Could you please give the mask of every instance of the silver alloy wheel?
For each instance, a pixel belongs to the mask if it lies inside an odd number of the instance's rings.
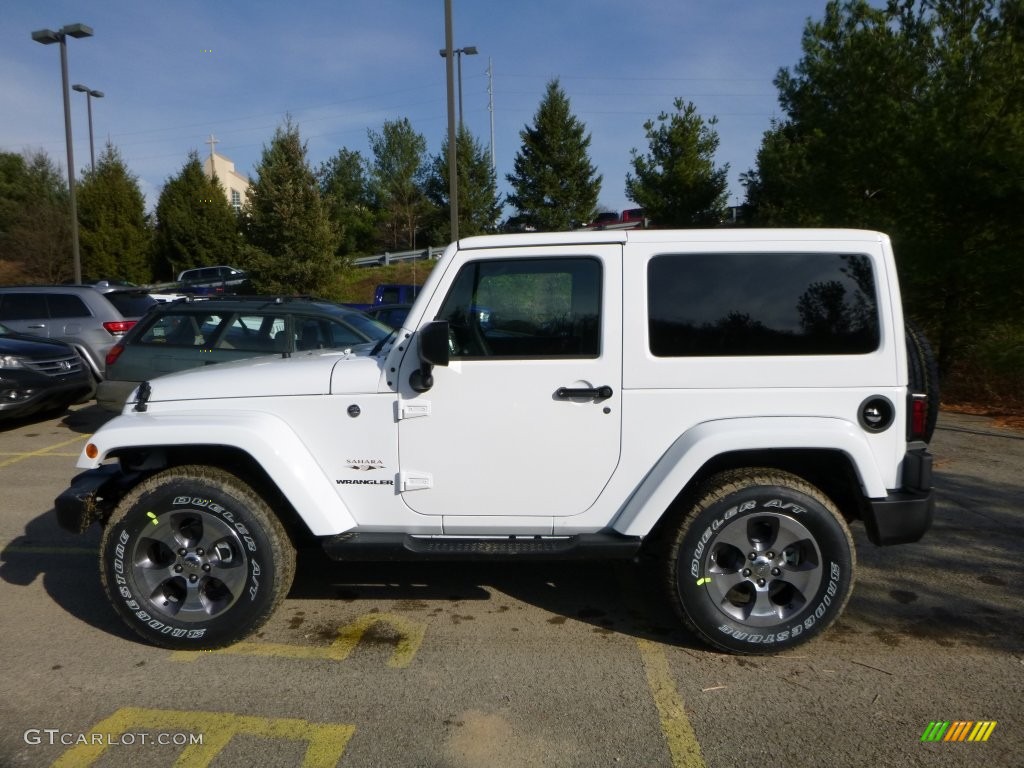
[[[148,513],[154,525],[135,541],[126,559],[132,570],[132,577],[146,596],[153,610],[186,623],[210,620],[228,609],[240,598],[247,580],[249,566],[245,548],[238,533],[223,520],[200,509],[184,509],[159,517]]]
[[[728,522],[709,540],[704,572],[710,574],[705,582],[706,588],[720,610],[731,618],[750,626],[772,626],[788,619],[802,609],[816,593],[822,583],[823,573],[821,552],[810,531],[793,517],[767,512]]]

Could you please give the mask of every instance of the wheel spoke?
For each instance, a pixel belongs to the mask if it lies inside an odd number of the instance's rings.
[[[742,553],[748,553],[753,545],[748,535],[746,525],[739,523],[734,523],[724,527],[713,540],[713,544],[716,549],[724,545],[728,545],[737,549]]]
[[[738,572],[731,573],[716,573],[710,577],[708,584],[708,589],[711,594],[719,604],[730,602],[727,596],[733,589],[747,580]]]
[[[788,585],[806,602],[811,595],[816,591],[821,581],[822,571],[820,567],[802,569],[785,569],[780,580]]]
[[[767,589],[757,589],[754,603],[748,615],[748,619],[770,619],[774,620],[782,617],[783,611],[782,607],[773,602]]]
[[[799,523],[787,517],[780,517],[778,528],[772,545],[778,553],[793,545],[803,542],[808,542],[806,529]]]

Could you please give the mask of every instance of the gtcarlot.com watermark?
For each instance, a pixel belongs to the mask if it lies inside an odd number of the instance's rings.
[[[41,745],[80,746],[136,746],[140,745],[157,746],[187,746],[203,744],[203,734],[176,732],[147,732],[101,733],[91,732],[85,733],[46,728],[47,729],[29,729],[24,732],[23,739],[26,744],[34,746]]]

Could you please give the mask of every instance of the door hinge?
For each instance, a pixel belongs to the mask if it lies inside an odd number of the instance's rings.
[[[399,420],[426,416],[431,416],[431,405],[430,401],[417,399],[413,401],[400,401],[398,404],[398,416]]]
[[[402,471],[399,475],[400,486],[401,492],[429,489],[433,487],[433,479],[432,474],[423,472],[406,472]]]

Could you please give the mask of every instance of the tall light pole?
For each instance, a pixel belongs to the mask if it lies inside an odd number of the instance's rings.
[[[45,44],[59,43],[60,48],[62,75],[62,84],[66,140],[68,172],[74,277],[75,283],[81,283],[82,278],[79,245],[77,210],[75,192],[73,146],[71,125],[66,37],[82,38],[92,36],[93,32],[92,28],[80,23],[63,26],[59,31],[44,29],[32,32],[31,36],[34,41]]]
[[[450,237],[453,242],[458,242],[458,191],[455,116],[453,92],[453,72],[452,59],[453,49],[452,0],[444,0],[445,32],[445,49],[441,51],[446,60],[446,82],[448,141],[449,198],[450,210]]]
[[[462,71],[461,64],[461,57],[463,54],[470,55],[474,55],[478,54],[478,49],[474,46],[466,46],[466,47],[455,49],[452,52],[456,55],[458,74],[458,126],[460,131],[463,126]],[[443,48],[440,52],[441,57],[446,57],[447,51]]]
[[[87,97],[87,104],[89,131],[91,170],[94,174],[95,170],[94,147],[93,134],[93,127],[91,105],[92,98],[102,98],[105,94],[100,91],[91,89],[86,86],[79,84],[72,85],[72,90],[79,92],[85,93]]]

